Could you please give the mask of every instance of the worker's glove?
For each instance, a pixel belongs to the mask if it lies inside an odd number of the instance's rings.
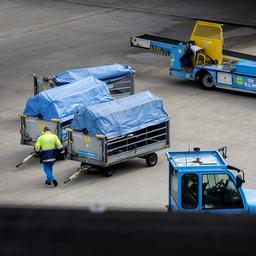
[[[42,156],[41,152],[35,152],[35,158],[41,158]]]
[[[65,154],[60,154],[59,156],[59,160],[65,160],[66,156]]]
[[[66,152],[64,148],[60,148],[62,149],[58,150],[58,160],[65,160],[66,156]]]

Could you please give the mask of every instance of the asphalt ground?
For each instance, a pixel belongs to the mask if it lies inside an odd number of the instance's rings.
[[[188,148],[199,147],[206,150],[215,149],[224,145],[228,146],[228,163],[246,170],[246,187],[256,188],[256,176],[255,172],[256,158],[255,133],[256,123],[255,114],[256,96],[252,95],[221,90],[205,91],[200,88],[197,83],[175,79],[168,75],[169,57],[157,55],[146,50],[130,47],[129,40],[131,36],[147,33],[184,40],[188,39],[194,24],[194,17],[210,20],[220,20],[229,24],[224,25],[225,48],[256,55],[256,36],[253,1],[233,1],[231,5],[228,1],[160,1],[157,5],[155,1],[62,1],[27,1],[23,0],[8,1],[0,1],[0,87],[0,205],[57,206],[83,207],[98,204],[117,208],[159,209],[163,211],[168,199],[168,164],[165,157],[165,151],[158,152],[159,162],[154,168],[147,168],[144,160],[134,159],[117,166],[115,174],[110,178],[104,178],[101,173],[84,175],[70,184],[63,184],[64,180],[74,172],[80,163],[71,161],[57,162],[55,166],[55,174],[61,184],[56,188],[50,188],[45,185],[42,167],[37,160],[33,160],[18,169],[14,168],[16,164],[32,151],[32,147],[20,145],[19,122],[19,114],[23,112],[26,99],[33,95],[32,73],[50,76],[62,70],[118,63],[130,64],[136,71],[136,92],[148,90],[163,98],[166,110],[171,118],[171,150],[187,150]],[[240,23],[247,26],[233,25]]]

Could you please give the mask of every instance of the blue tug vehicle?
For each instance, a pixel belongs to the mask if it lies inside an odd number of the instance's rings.
[[[166,155],[169,162],[169,198],[168,211],[175,212],[175,211],[190,212],[233,214],[256,214],[256,190],[252,189],[246,189],[241,185],[245,182],[244,175],[244,171],[227,164],[224,159],[226,155],[226,147],[224,147],[221,152],[224,152],[223,157],[218,150],[212,151],[201,151],[198,147],[193,150],[195,151],[174,152],[167,152]]]

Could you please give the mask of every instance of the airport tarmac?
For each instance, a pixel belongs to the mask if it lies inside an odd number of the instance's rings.
[[[156,6],[154,1],[120,1],[114,0],[102,1],[29,1],[21,0],[0,2],[0,139],[0,205],[85,207],[99,204],[109,207],[165,210],[168,199],[168,163],[165,157],[165,151],[158,152],[159,162],[155,167],[148,168],[143,159],[134,159],[118,165],[112,178],[105,178],[101,173],[84,175],[69,184],[63,184],[64,180],[71,175],[80,164],[72,161],[58,161],[54,167],[54,172],[60,183],[57,188],[49,188],[44,183],[45,178],[40,163],[35,159],[19,168],[15,168],[16,164],[32,151],[32,147],[20,145],[20,121],[19,116],[23,111],[26,101],[33,93],[32,73],[50,76],[63,70],[117,63],[130,65],[136,70],[135,91],[139,92],[149,90],[164,99],[165,108],[170,116],[171,150],[185,150],[197,147],[207,150],[216,149],[222,146],[228,146],[228,163],[245,170],[246,187],[256,188],[255,158],[256,146],[256,117],[255,113],[256,103],[256,95],[219,90],[207,91],[201,89],[197,83],[175,79],[168,75],[169,58],[146,50],[130,47],[130,36],[140,35],[145,33],[184,40],[188,39],[194,24],[193,18],[199,18],[225,21],[229,23],[239,23],[242,19],[244,26],[224,25],[225,48],[256,55],[256,34],[254,13],[250,7],[250,0],[243,8],[241,1],[233,1],[233,7],[218,0],[214,9],[214,3],[204,5],[199,14],[200,1],[193,5],[190,1],[171,1],[163,0]],[[222,11],[217,12],[216,8]],[[208,8],[208,13],[204,10]]]

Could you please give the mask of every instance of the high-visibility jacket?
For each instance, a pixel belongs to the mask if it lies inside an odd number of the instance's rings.
[[[53,163],[57,160],[56,159],[58,151],[59,149],[60,153],[64,153],[65,152],[63,147],[58,137],[50,132],[51,131],[46,131],[45,133],[38,138],[36,143],[35,146],[35,151],[37,152],[41,152],[42,154],[42,162],[45,163]]]

